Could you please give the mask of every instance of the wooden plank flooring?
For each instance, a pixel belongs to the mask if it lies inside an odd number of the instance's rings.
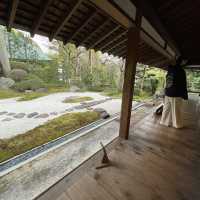
[[[166,127],[159,125],[159,120],[155,118],[150,114],[136,125],[135,128],[131,127],[131,135],[129,141],[121,141],[119,145],[108,154],[113,166],[97,170],[95,166],[82,176],[73,184],[65,189],[56,200],[140,200],[200,200],[200,132],[199,127],[195,126],[178,130],[173,128]]]

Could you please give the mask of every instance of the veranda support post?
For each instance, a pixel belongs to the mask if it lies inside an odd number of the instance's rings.
[[[126,61],[124,77],[123,91],[122,100],[121,112],[119,136],[124,139],[128,139],[129,135],[129,130],[131,113],[133,96],[134,84],[135,80],[136,68],[138,57],[138,49],[140,38],[141,14],[137,12],[136,21],[136,26],[130,28],[127,34],[128,39],[127,42],[127,48]]]

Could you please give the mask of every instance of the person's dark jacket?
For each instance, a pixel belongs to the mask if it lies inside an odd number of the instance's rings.
[[[166,76],[166,82],[165,95],[171,97],[182,97],[184,99],[188,99],[187,86],[186,79],[186,75],[184,69],[183,70],[181,66],[169,66],[167,75]]]

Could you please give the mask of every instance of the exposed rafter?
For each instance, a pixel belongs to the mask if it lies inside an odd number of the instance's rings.
[[[120,25],[116,25],[115,29],[114,27],[110,32],[110,30],[105,34],[101,37],[88,48],[93,48],[97,46],[95,45],[97,45],[108,37],[113,33],[119,29],[120,27]]]
[[[68,39],[66,39],[65,43],[64,41],[65,44],[72,40],[77,34],[78,33],[90,22],[97,13],[94,11],[92,11],[86,18],[86,19],[82,24],[82,25],[77,28],[71,35]]]
[[[19,2],[19,0],[11,0],[10,2],[8,14],[8,22],[7,27],[8,31],[10,31],[13,25],[13,24],[15,17],[17,9]]]
[[[34,36],[38,29],[40,25],[41,24],[44,17],[47,12],[48,9],[53,0],[45,0],[47,1],[42,1],[38,14],[35,21],[33,23],[31,34],[32,38]]]
[[[102,25],[99,25],[93,32],[92,30],[90,34],[88,34],[88,36],[84,38],[85,39],[78,44],[81,45],[88,41],[89,39],[90,38],[94,35],[103,27],[111,21],[109,20],[105,20],[100,24]]]
[[[60,31],[71,17],[76,10],[82,2],[84,0],[75,0],[77,1],[73,1],[71,8],[66,12],[62,18],[63,19],[59,21],[59,23],[55,29],[51,34],[50,37],[50,41],[54,40],[52,39],[55,38]]]
[[[120,54],[122,52],[126,51],[127,47],[127,45],[123,45],[122,47],[115,49],[117,50],[112,51],[112,54],[115,55]]]
[[[178,46],[166,29],[161,20],[154,9],[151,5],[149,1],[147,0],[132,0],[132,2],[136,4],[136,5],[142,12],[142,13],[149,21],[155,28],[159,33],[175,51],[177,54],[178,56],[180,53]]]
[[[162,67],[162,69],[166,69],[166,67],[170,62],[170,61],[164,58],[164,59],[160,61],[156,61],[156,63],[149,64],[151,65],[155,65],[155,67]]]
[[[127,31],[123,31],[123,32],[119,34],[115,37],[114,38],[114,39],[109,41],[105,43],[101,46],[100,45],[99,49],[102,50],[106,48],[108,48],[108,46],[121,37],[127,33]]]
[[[122,52],[116,56],[121,57],[124,59],[126,57],[126,53],[128,52],[124,51],[126,52]]]
[[[165,58],[161,57],[158,57],[151,60],[148,60],[148,64],[151,65],[162,62],[164,59],[166,62]]]
[[[127,41],[127,38],[125,38],[122,40],[118,43],[117,43],[108,49],[104,50],[107,51],[108,53],[112,52],[112,50],[118,47],[119,47]]]

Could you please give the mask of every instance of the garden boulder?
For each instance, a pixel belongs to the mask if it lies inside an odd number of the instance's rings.
[[[110,117],[110,115],[105,109],[101,108],[96,108],[92,111],[94,111],[100,114],[100,116],[102,119],[106,119]]]
[[[34,91],[41,93],[45,93],[48,92],[48,89],[46,88],[39,88]]]
[[[80,88],[74,85],[70,87],[70,92],[76,92],[80,91]]]
[[[15,81],[14,80],[10,78],[0,77],[0,88],[3,89],[8,89],[14,85],[15,83]]]
[[[21,69],[15,69],[11,70],[11,71],[9,75],[9,77],[15,80],[16,81],[20,81],[24,79],[25,79],[26,75],[27,77],[27,72],[25,70]]]

